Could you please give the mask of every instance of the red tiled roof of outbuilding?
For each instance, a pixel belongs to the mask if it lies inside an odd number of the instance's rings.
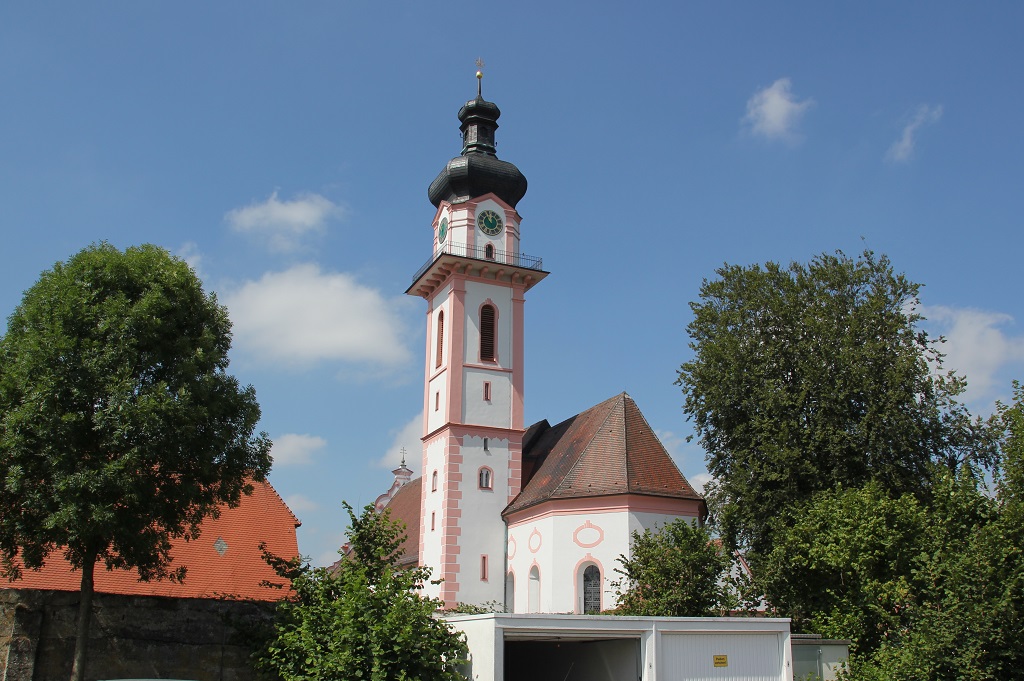
[[[279,600],[287,594],[286,590],[260,586],[262,582],[284,583],[263,559],[259,544],[263,541],[270,552],[284,558],[299,555],[295,529],[301,524],[269,482],[253,483],[253,495],[243,496],[237,508],[222,507],[219,519],[207,518],[202,524],[200,538],[190,541],[179,539],[172,542],[173,567],[187,566],[187,576],[182,584],[165,581],[140,582],[136,571],[121,570],[108,571],[100,564],[95,573],[95,591],[100,593],[210,598],[225,597],[271,601]],[[22,579],[13,581],[0,580],[0,588],[75,591],[80,589],[81,573],[71,567],[60,551],[52,552],[41,570],[24,570]]]
[[[629,394],[622,393],[552,427],[542,422],[531,427],[524,438],[524,485],[521,492],[504,511],[505,515],[551,500],[622,494],[633,494],[702,500],[681,473]]]

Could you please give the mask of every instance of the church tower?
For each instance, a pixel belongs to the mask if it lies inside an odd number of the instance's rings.
[[[521,490],[524,423],[524,304],[526,291],[546,276],[540,259],[520,253],[520,216],[515,207],[526,192],[527,180],[514,164],[496,158],[495,136],[500,110],[482,97],[478,71],[478,94],[458,111],[463,143],[461,154],[448,162],[430,185],[427,193],[436,210],[432,224],[432,256],[414,277],[407,294],[419,296],[427,301],[422,480],[419,564],[431,568],[440,585],[427,585],[426,595],[441,597],[448,605],[504,601],[507,530],[501,512]]]

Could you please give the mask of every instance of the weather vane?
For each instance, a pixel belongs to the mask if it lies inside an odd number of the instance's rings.
[[[478,80],[478,97],[482,97],[482,78],[483,76],[482,69],[485,65],[484,60],[478,57],[475,62],[478,70],[477,71],[476,76]]]

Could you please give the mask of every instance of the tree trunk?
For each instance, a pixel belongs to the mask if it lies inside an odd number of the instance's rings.
[[[86,656],[92,610],[92,604],[94,589],[94,571],[96,556],[92,555],[86,558],[82,566],[82,575],[80,593],[80,600],[77,624],[77,633],[73,664],[71,676],[71,681],[84,681],[85,676]]]

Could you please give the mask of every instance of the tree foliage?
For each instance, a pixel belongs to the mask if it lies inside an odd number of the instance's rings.
[[[888,259],[866,251],[854,260],[840,252],[820,255],[807,264],[721,267],[716,280],[703,282],[699,301],[691,304],[695,319],[688,326],[694,358],[681,366],[677,382],[686,393],[684,411],[693,421],[714,479],[707,489],[711,518],[728,546],[745,546],[754,562],[771,551],[774,528],[788,509],[809,499],[816,491],[859,487],[873,480],[888,494],[917,493],[927,488],[936,461],[950,468],[991,466],[997,447],[987,424],[976,421],[955,401],[965,382],[951,372],[941,373],[941,355],[935,342],[918,328],[917,299],[919,286],[894,271]]]
[[[950,681],[962,679],[977,681],[1024,678],[1024,528],[1021,517],[1024,448],[1024,396],[1018,386],[1016,405],[1001,410],[1000,421],[1008,430],[1003,446],[1004,474],[993,496],[967,468],[955,473],[937,466],[926,504],[909,494],[893,497],[875,483],[856,489],[819,492],[794,515],[795,523],[777,535],[772,553],[764,560],[758,577],[772,602],[794,618],[794,628],[854,641],[854,666],[850,678],[875,681]]]
[[[405,536],[400,524],[390,519],[387,509],[379,516],[369,504],[357,518],[349,504],[344,505],[350,520],[349,541],[352,551],[332,568],[314,568],[296,561],[272,560],[279,572],[291,580],[292,596],[279,605],[274,634],[258,658],[259,667],[277,674],[284,681],[348,680],[375,681],[463,681],[458,666],[466,661],[467,649],[463,637],[433,615],[443,602],[421,596],[422,585],[430,578],[430,569],[421,567],[403,570],[396,567]]]
[[[680,518],[654,531],[633,532],[631,543],[631,557],[621,555],[618,560],[621,566],[615,570],[623,577],[617,584],[619,604],[615,614],[643,616],[710,616],[724,614],[731,610],[734,600],[729,597],[725,581],[730,562],[718,544],[713,541],[707,529]]]
[[[1003,472],[994,501],[986,494],[972,500],[968,491],[950,485],[938,495],[929,520],[928,545],[917,574],[920,585],[918,601],[907,630],[855,664],[853,678],[868,681],[991,681],[1024,678],[1024,476],[1024,389],[1014,384],[1015,404],[1000,408],[1000,421],[1007,434],[1002,446]]]
[[[261,414],[253,390],[226,373],[231,328],[226,309],[207,293],[188,264],[149,244],[121,252],[107,243],[91,246],[42,274],[10,317],[6,333],[0,342],[0,569],[15,578],[22,568],[39,568],[51,552],[59,550],[82,575],[83,593],[75,674],[81,678],[94,568],[98,563],[109,569],[136,569],[142,579],[185,578],[185,568],[171,564],[170,539],[198,537],[200,522],[221,504],[236,505],[253,480],[263,480],[270,467],[269,440],[252,434]]]

